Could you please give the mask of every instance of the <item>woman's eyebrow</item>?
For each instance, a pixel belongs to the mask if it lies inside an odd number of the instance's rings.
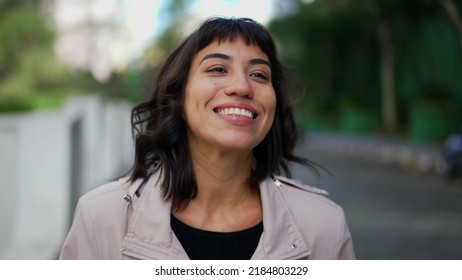
[[[228,55],[221,53],[211,53],[206,55],[202,58],[202,59],[199,64],[200,64],[207,59],[216,58],[222,59],[225,60],[231,60],[231,57]],[[251,65],[255,65],[260,64],[266,65],[271,68],[271,64],[266,60],[261,58],[253,58],[255,59],[250,59],[249,62]]]
[[[259,58],[254,58],[256,59],[252,59],[249,61],[251,65],[255,65],[260,64],[266,65],[271,68],[271,65],[267,60]]]
[[[219,53],[210,53],[212,54],[207,54],[207,55],[203,57],[199,64],[201,64],[204,60],[212,58],[218,58],[226,60],[230,60],[231,58],[231,57],[225,54]]]

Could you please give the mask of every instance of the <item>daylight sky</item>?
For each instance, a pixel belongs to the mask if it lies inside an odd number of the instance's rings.
[[[212,16],[225,16],[250,17],[264,24],[269,21],[273,14],[273,0],[254,0],[250,1],[246,0],[195,0],[190,4],[190,8],[187,12],[199,20]],[[165,17],[162,16],[162,8],[166,6],[168,0],[125,0],[126,10],[126,17],[127,25],[136,38],[142,42],[151,40],[169,23],[164,21]]]
[[[90,69],[97,80],[104,81],[110,77],[111,72],[126,69],[130,63],[137,60],[142,54],[147,46],[155,43],[155,39],[171,22],[166,9],[170,4],[170,0],[69,0],[55,2],[54,17],[59,36],[56,41],[56,51],[60,59],[73,67],[83,69]],[[266,25],[275,14],[279,15],[283,14],[283,7],[289,6],[294,0],[190,0],[185,14],[186,26],[185,35],[197,27],[198,23],[211,16],[242,17],[250,17]]]

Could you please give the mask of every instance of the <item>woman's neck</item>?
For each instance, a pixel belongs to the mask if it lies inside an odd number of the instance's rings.
[[[252,170],[253,158],[252,154],[220,153],[216,151],[207,150],[206,152],[198,149],[191,149],[192,162],[198,188],[197,196],[189,202],[185,209],[173,213],[177,218],[190,225],[201,229],[217,231],[231,231],[243,229],[250,227],[261,221],[261,204],[259,191],[257,187],[250,184],[249,180]]]
[[[198,188],[198,199],[205,199],[204,203],[211,199],[217,202],[233,203],[240,200],[242,196],[248,195],[251,191],[252,187],[249,183],[249,179],[251,175],[253,162],[253,157],[251,153],[238,153],[214,151],[210,150],[191,149],[192,162]]]

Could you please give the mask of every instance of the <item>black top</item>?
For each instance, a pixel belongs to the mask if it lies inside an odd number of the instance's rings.
[[[263,222],[245,230],[233,232],[215,232],[198,229],[190,226],[182,222],[171,214],[171,227],[183,247],[191,260],[245,260],[251,258],[258,244],[261,235],[263,231]]]

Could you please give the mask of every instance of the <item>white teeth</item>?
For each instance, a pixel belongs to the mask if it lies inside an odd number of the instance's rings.
[[[249,111],[244,109],[234,108],[224,108],[226,109],[222,109],[218,110],[218,114],[223,115],[233,115],[244,116],[249,118],[253,118],[253,113]]]

